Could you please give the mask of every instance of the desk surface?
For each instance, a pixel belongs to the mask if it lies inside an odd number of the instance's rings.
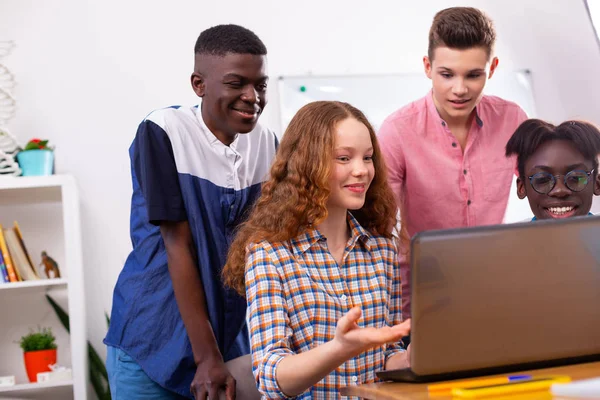
[[[420,400],[429,399],[427,388],[427,384],[396,383],[388,382],[383,383],[369,384],[345,387],[341,389],[341,394],[348,396],[358,396],[366,399],[377,400]],[[535,376],[544,375],[567,375],[571,377],[573,381],[590,378],[600,377],[600,362],[581,364],[552,368],[524,371],[524,373]],[[435,400],[447,400],[452,399],[452,396],[435,396]],[[514,373],[510,375],[520,374],[520,372]],[[505,376],[506,374],[496,376]]]

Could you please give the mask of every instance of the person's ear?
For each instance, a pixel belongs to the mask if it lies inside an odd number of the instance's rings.
[[[492,78],[493,75],[498,65],[499,61],[497,57],[493,57],[490,64],[490,69],[488,77],[488,79]]]
[[[193,89],[197,96],[202,97],[205,95],[205,79],[201,73],[197,72],[193,72],[191,76],[191,84]]]
[[[518,198],[522,200],[523,199],[527,197],[525,185],[525,181],[520,177],[518,177],[516,183],[517,190],[517,194]]]
[[[428,56],[424,56],[423,58],[423,62],[424,70],[426,75],[430,80],[432,77],[432,64]]]
[[[600,174],[596,173],[595,174],[596,176],[594,182],[594,195],[600,195]]]

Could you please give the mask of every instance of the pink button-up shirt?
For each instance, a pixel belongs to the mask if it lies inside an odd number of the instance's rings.
[[[497,224],[503,222],[515,168],[515,158],[505,158],[505,145],[520,123],[527,119],[525,112],[515,103],[492,96],[483,96],[476,109],[476,116],[470,129],[464,152],[436,109],[430,92],[427,96],[400,109],[388,117],[381,126],[378,137],[388,168],[390,184],[399,202],[404,200],[403,223],[411,237],[420,231]],[[408,263],[403,263],[402,273],[403,299],[403,317],[410,316],[410,274]]]

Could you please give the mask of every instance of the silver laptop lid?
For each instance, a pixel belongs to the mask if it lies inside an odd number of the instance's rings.
[[[558,221],[549,221],[454,230],[425,232],[414,237],[411,245],[412,299],[411,368],[418,375],[436,374],[596,354],[600,354],[600,217],[579,217]]]

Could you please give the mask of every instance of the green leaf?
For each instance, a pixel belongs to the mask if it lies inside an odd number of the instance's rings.
[[[99,399],[101,399],[105,391],[103,386],[102,383],[101,378],[97,371],[95,370],[90,366],[89,370],[90,380],[96,394]]]
[[[92,346],[88,340],[88,353],[90,364],[90,366],[94,365],[94,368],[99,372],[100,372],[105,379],[108,380],[108,377],[106,368],[104,363],[98,354]]]
[[[110,400],[111,398],[107,372],[105,365],[88,340],[88,349],[89,363],[90,379],[94,388],[95,393],[100,400],[106,399]]]
[[[24,151],[28,150],[32,150],[39,149],[39,147],[37,143],[32,143],[30,142],[25,146]]]
[[[48,301],[54,310],[65,329],[70,333],[70,326],[69,315],[53,300],[50,296],[46,294],[46,297]]]

